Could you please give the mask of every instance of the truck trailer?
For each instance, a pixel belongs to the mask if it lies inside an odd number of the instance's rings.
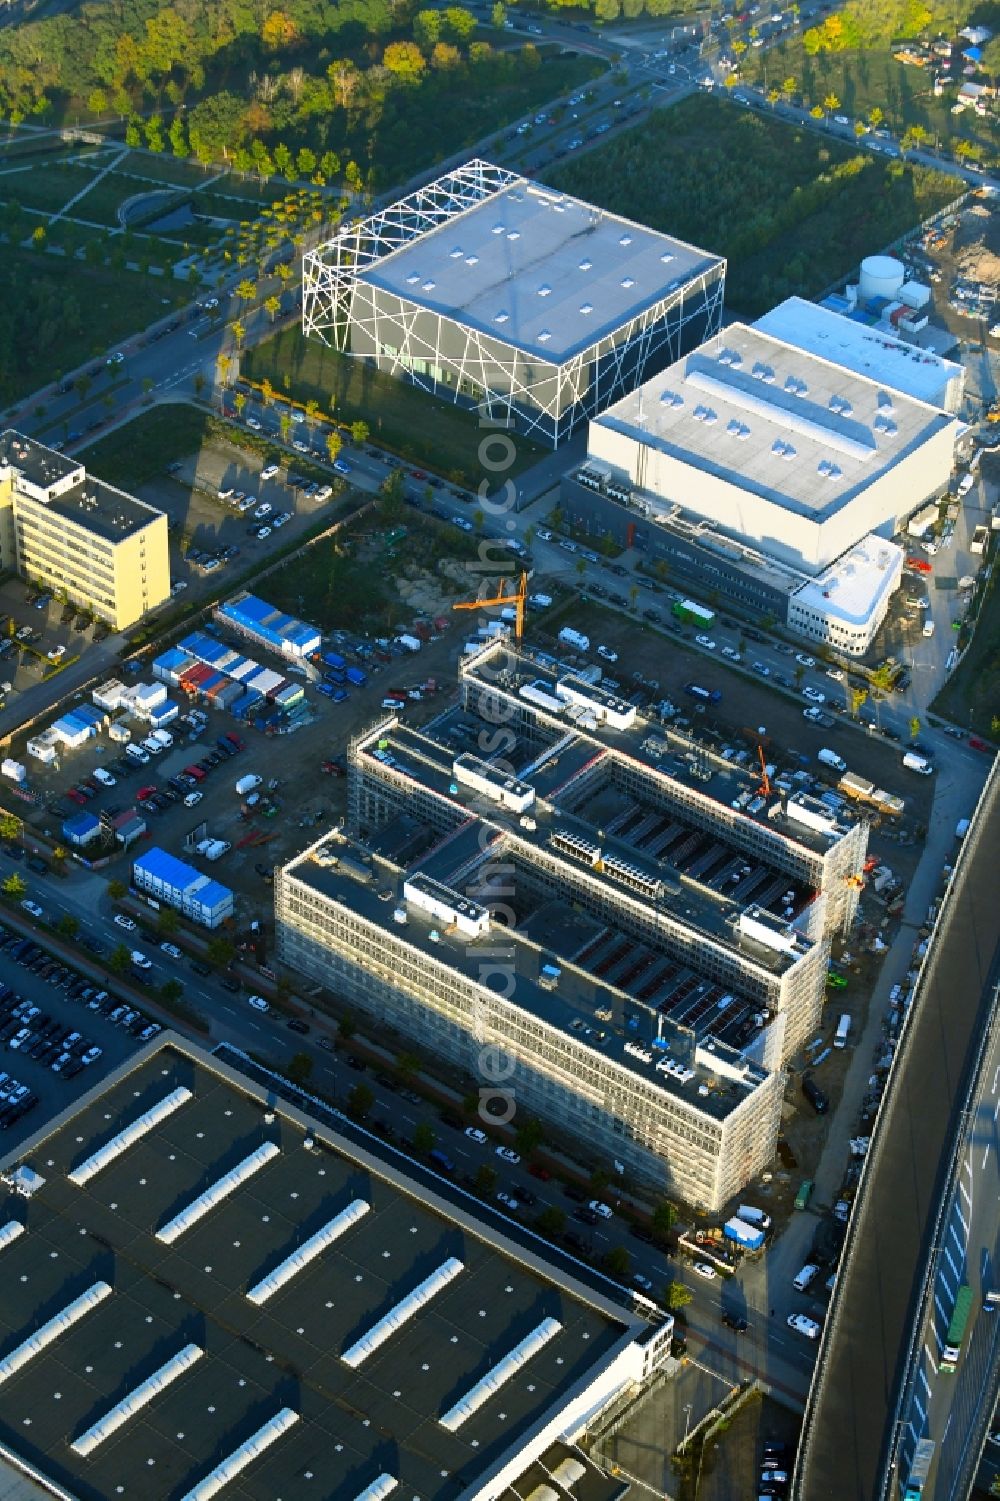
[[[954,1374],[958,1364],[972,1308],[972,1291],[970,1285],[962,1284],[958,1290],[951,1318],[940,1357],[938,1369],[940,1373]]]
[[[930,1468],[936,1449],[935,1441],[925,1438],[917,1442],[910,1468],[903,1490],[903,1501],[920,1501],[924,1494]]]

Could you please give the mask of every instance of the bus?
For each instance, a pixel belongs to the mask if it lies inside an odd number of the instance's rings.
[[[708,689],[694,682],[690,682],[685,685],[685,691],[691,696],[704,702],[715,704],[721,701],[722,695],[721,691],[717,689]]]
[[[909,1473],[903,1492],[903,1501],[919,1501],[924,1493],[924,1488],[935,1451],[935,1441],[928,1439],[921,1439],[917,1443]]]
[[[939,1362],[939,1373],[954,1373],[958,1363],[972,1307],[972,1289],[964,1283],[958,1290],[953,1311]]]

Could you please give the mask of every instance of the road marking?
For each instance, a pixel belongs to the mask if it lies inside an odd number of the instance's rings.
[[[918,1368],[918,1374],[924,1386],[926,1392],[929,1397],[931,1394],[931,1387],[923,1368]]]
[[[955,1227],[954,1223],[949,1224],[949,1232],[954,1237],[956,1245],[959,1251],[960,1255],[964,1256],[965,1252],[965,1246]]]
[[[957,1200],[953,1209],[959,1220],[966,1235],[968,1235],[969,1229],[969,1225],[963,1214]]]
[[[926,1420],[926,1409],[924,1406],[916,1396],[914,1396],[913,1403],[914,1407],[917,1411],[922,1425]]]
[[[923,1348],[929,1363],[933,1366],[935,1363],[935,1358],[931,1351],[929,1346],[925,1340]]]
[[[951,1300],[956,1296],[954,1291],[950,1286],[943,1267],[939,1265],[938,1272],[938,1279],[943,1286],[945,1292]]]
[[[981,1165],[981,1171],[986,1168],[992,1146],[992,1143],[988,1143],[985,1148]]]
[[[964,1183],[960,1183],[960,1191],[967,1204],[970,1211],[972,1210],[972,1201],[971,1196],[965,1187]]]
[[[956,1281],[960,1281],[960,1274],[950,1251],[947,1247],[944,1247],[944,1255],[948,1262],[955,1276]]]

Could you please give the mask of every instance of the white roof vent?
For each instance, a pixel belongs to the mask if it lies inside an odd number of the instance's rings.
[[[422,289],[423,291],[428,292],[434,289],[435,283],[433,279],[429,279],[423,282]]]
[[[581,314],[589,314],[593,312],[593,305],[589,303],[585,303],[581,305],[579,310]]]
[[[450,253],[450,258],[454,260],[457,259],[462,258],[463,254],[461,247],[455,247]]]
[[[549,285],[542,285],[537,290],[537,295],[540,297],[547,297],[551,295],[552,289]]]
[[[772,446],[772,453],[776,456],[789,461],[795,456],[796,452],[794,446],[782,439],[776,439]]]
[[[509,319],[509,314],[505,311],[500,311],[495,317],[494,321],[498,324],[505,324]]]
[[[621,286],[626,289],[632,288],[635,284],[635,279],[632,277],[624,277],[621,282]]]
[[[551,330],[547,329],[542,329],[537,336],[539,343],[546,343],[552,338]]]
[[[498,236],[505,234],[505,226],[502,224],[495,224],[492,229],[493,235]]]
[[[619,239],[619,244],[624,247],[629,246],[632,242],[632,236],[628,234],[624,234]]]
[[[678,393],[668,390],[664,390],[661,394],[660,399],[663,405],[673,408],[681,408],[684,404],[684,398]]]
[[[661,264],[670,264],[675,258],[671,253],[666,252],[660,255]]]
[[[585,258],[579,262],[579,269],[582,271],[587,271],[592,269],[593,262],[589,259]]]
[[[416,285],[420,279],[418,274],[412,273],[406,279],[408,285]]]
[[[839,415],[846,416],[851,415],[853,409],[851,403],[845,398],[836,394],[831,397],[828,405],[830,410]]]
[[[516,230],[512,230],[507,233],[507,237],[509,241],[514,241],[520,239],[520,232]]]

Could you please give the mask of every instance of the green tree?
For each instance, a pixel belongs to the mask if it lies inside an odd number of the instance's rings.
[[[436,1133],[428,1120],[420,1120],[414,1129],[413,1144],[414,1150],[420,1155],[428,1155],[433,1149],[436,1142]]]
[[[506,7],[501,0],[496,0],[491,9],[491,23],[495,29],[503,29],[505,25],[507,13]]]
[[[94,116],[99,118],[107,112],[108,106],[108,100],[104,88],[94,88],[87,98],[87,106],[90,113]]]
[[[525,1156],[529,1156],[538,1148],[542,1141],[544,1133],[540,1123],[535,1117],[528,1117],[518,1122],[516,1129],[516,1144],[519,1152]]]
[[[282,440],[286,445],[289,441],[292,427],[292,420],[291,415],[287,412],[282,412],[279,416],[279,428]]]
[[[168,939],[177,932],[179,925],[179,918],[177,912],[171,907],[164,906],[159,909],[157,920],[157,931],[163,938]]]
[[[217,936],[209,941],[206,952],[206,956],[211,964],[221,967],[227,966],[233,960],[235,953],[234,946],[231,941],[221,936]]]
[[[76,937],[80,927],[80,922],[75,916],[69,913],[65,913],[61,915],[56,924],[56,931],[68,939],[72,939]]]
[[[107,890],[109,898],[114,902],[118,902],[122,900],[127,893],[127,887],[120,879],[112,879],[108,884]]]
[[[281,303],[280,299],[277,295],[271,294],[265,300],[263,305],[265,310],[270,314],[272,325],[281,309]]]
[[[183,984],[177,977],[168,977],[159,988],[159,992],[164,1001],[169,1004],[178,1002],[182,997],[184,992]]]
[[[335,462],[339,455],[343,445],[342,438],[338,432],[332,430],[325,435],[325,443],[329,459],[331,463]]]
[[[230,327],[237,349],[241,348],[246,332],[245,324],[239,320],[234,320]]]
[[[402,514],[404,502],[404,489],[402,473],[394,468],[387,476],[380,487],[379,494],[379,512],[381,520],[387,525],[391,525],[398,521]]]
[[[311,1077],[314,1065],[312,1057],[308,1053],[300,1051],[293,1056],[288,1065],[288,1075],[292,1082],[297,1084],[301,1087],[305,1085]]]
[[[359,419],[351,423],[350,430],[352,442],[357,446],[361,446],[368,440],[370,431],[368,424],[364,421]]]
[[[685,1307],[692,1301],[693,1295],[690,1289],[683,1283],[677,1280],[673,1280],[667,1284],[664,1290],[664,1301],[668,1309],[673,1312],[677,1312]]]
[[[666,1238],[670,1233],[676,1221],[676,1209],[673,1203],[667,1200],[662,1200],[655,1206],[651,1219],[651,1225],[654,1235],[661,1239]]]
[[[7,896],[13,899],[20,899],[24,897],[27,891],[26,883],[19,873],[14,871],[5,878],[2,884],[2,889]]]
[[[493,1167],[487,1164],[481,1164],[475,1176],[475,1185],[476,1191],[485,1196],[493,1192],[497,1179],[497,1174]]]
[[[13,841],[20,836],[22,829],[22,821],[14,815],[6,813],[0,815],[0,838],[7,842]]]
[[[912,716],[909,721],[909,732],[911,739],[915,739],[919,735],[921,728],[921,720],[916,716]]]
[[[296,169],[299,177],[303,179],[311,179],[317,170],[318,163],[316,154],[307,147],[301,147],[296,156]]]
[[[110,955],[108,962],[110,968],[119,974],[124,974],[131,964],[131,955],[128,946],[123,943],[118,943]]]
[[[557,1237],[563,1232],[566,1222],[566,1215],[564,1210],[557,1206],[547,1206],[539,1215],[536,1221],[537,1227],[542,1234],[551,1238]]]
[[[628,1277],[631,1266],[631,1257],[629,1251],[624,1246],[617,1246],[610,1249],[603,1257],[603,1263],[607,1271],[619,1280],[623,1281]]]
[[[242,392],[237,392],[234,397],[234,408],[238,417],[242,416],[247,400],[246,395]]]
[[[248,278],[243,278],[238,284],[236,288],[236,295],[244,304],[248,304],[252,301],[256,294],[256,285],[252,279]]]
[[[369,1113],[375,1101],[375,1096],[370,1087],[363,1083],[359,1083],[352,1088],[347,1098],[347,1109],[352,1118],[359,1120],[365,1119]]]
[[[168,135],[173,155],[178,158],[186,158],[190,153],[190,148],[187,139],[184,117],[178,113],[174,118],[168,131]]]

